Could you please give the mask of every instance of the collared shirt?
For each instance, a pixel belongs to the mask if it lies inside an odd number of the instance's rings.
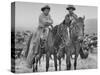
[[[47,22],[51,24],[53,23],[53,19],[52,21],[50,14],[46,15],[48,16],[44,15],[44,13],[40,13],[42,14],[39,16],[39,27],[45,27],[45,26]]]
[[[71,14],[73,15],[67,14],[65,17],[65,19],[67,19],[71,21],[73,22],[71,23],[75,22],[78,17],[76,14]]]

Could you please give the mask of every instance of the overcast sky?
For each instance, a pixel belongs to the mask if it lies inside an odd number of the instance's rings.
[[[50,14],[54,22],[53,26],[54,25],[60,24],[63,20],[66,14],[68,13],[66,9],[67,5],[57,4],[50,4],[36,3],[19,2],[16,2],[15,17],[15,23],[16,29],[20,29],[24,30],[22,29],[32,30],[37,29],[35,28],[39,25],[38,20],[39,16],[42,12],[41,11],[41,7],[46,6],[44,5],[49,5],[51,8]],[[96,19],[97,17],[97,7],[85,6],[76,6],[75,4],[76,9],[75,13],[79,16],[85,16],[87,20],[88,19]]]

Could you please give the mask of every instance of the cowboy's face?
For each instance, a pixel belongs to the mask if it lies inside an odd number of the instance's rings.
[[[70,9],[68,10],[71,15],[73,13],[73,9]]]
[[[49,9],[46,9],[42,12],[46,15],[48,15],[50,11]]]

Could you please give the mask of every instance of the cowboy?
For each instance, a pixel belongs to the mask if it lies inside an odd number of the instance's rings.
[[[74,12],[76,9],[73,5],[67,5],[69,6],[65,9],[68,10],[68,13],[65,17],[66,22],[71,22],[71,24],[76,22],[76,21],[78,17]]]
[[[41,10],[42,12],[39,17],[39,25],[37,30],[35,40],[34,38],[34,43],[38,42],[36,41],[40,42],[40,39],[46,40],[49,30],[50,29],[48,29],[50,25],[51,27],[53,23],[53,19],[52,21],[51,17],[49,13],[50,11],[50,7],[47,5],[41,8]]]
[[[41,8],[41,10],[42,12],[40,16],[39,17],[39,27],[38,27],[41,34],[40,35],[41,38],[46,38],[48,33],[48,29],[50,25],[51,26],[53,23],[53,19],[52,21],[51,17],[49,13],[50,11],[50,7],[47,5]]]
[[[35,34],[36,34],[35,38],[33,42],[36,43],[38,39],[38,42],[40,38],[45,40],[47,36],[48,32],[48,29],[50,25],[51,27],[53,23],[53,19],[52,21],[51,17],[49,13],[50,11],[50,7],[47,5],[41,8],[41,10],[42,12],[39,17],[39,25],[37,30]]]
[[[41,8],[41,11],[42,11],[41,15],[39,16],[39,25],[37,30],[33,38],[32,38],[32,44],[31,44],[34,47],[34,52],[33,52],[33,49],[30,49],[29,54],[28,55],[30,55],[27,58],[28,63],[31,68],[31,65],[32,65],[32,60],[33,60],[32,57],[35,57],[36,54],[38,53],[38,47],[40,42],[40,38],[41,38],[45,40],[44,38],[45,34],[48,35],[46,34],[47,33],[48,27],[51,26],[53,24],[53,20],[51,19],[51,17],[49,13],[50,12],[50,7],[47,5]],[[31,46],[30,48],[32,48]],[[34,53],[34,54],[33,54]]]
[[[67,5],[69,6],[65,9],[68,10],[68,14],[66,14],[65,18],[62,24],[65,25],[69,26],[67,27],[68,35],[68,39],[66,43],[68,46],[70,43],[70,32],[69,27],[73,28],[72,27],[72,24],[75,23],[78,17],[74,12],[76,9],[73,5]],[[73,56],[72,56],[73,58],[75,57]]]

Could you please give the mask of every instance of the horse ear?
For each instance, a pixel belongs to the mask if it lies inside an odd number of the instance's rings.
[[[85,16],[83,16],[83,20],[85,20]]]

